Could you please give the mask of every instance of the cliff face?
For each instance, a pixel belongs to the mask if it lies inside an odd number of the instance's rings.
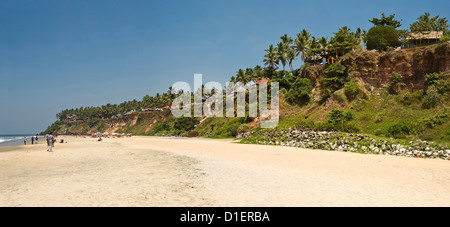
[[[378,87],[385,87],[389,86],[391,76],[395,71],[403,76],[403,82],[407,85],[406,89],[416,90],[423,89],[425,75],[429,73],[450,71],[450,43],[430,46],[426,47],[407,49],[396,50],[391,52],[379,53],[372,51],[366,51],[358,53],[348,53],[341,62],[346,68],[348,74],[352,74],[371,86]]]
[[[311,80],[312,84],[314,84],[314,86],[318,86],[319,84],[319,79],[324,77],[325,75],[325,65],[319,65],[317,66],[304,68],[306,69],[302,71],[301,77],[303,78],[307,78]]]
[[[61,122],[59,130],[53,132],[56,134],[83,135],[90,135],[91,133],[104,132],[111,134],[116,132],[117,133],[131,132],[135,134],[143,135],[149,132],[156,123],[172,118],[171,112],[167,110],[163,112],[155,111],[157,112],[147,112],[137,113],[124,117],[109,119],[80,121],[66,122]]]

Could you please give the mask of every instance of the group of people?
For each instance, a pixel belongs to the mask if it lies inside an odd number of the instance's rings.
[[[47,143],[47,152],[53,152],[52,149],[54,146],[54,142],[55,144],[56,140],[52,134],[53,133],[50,133],[45,136]]]
[[[34,135],[36,136],[31,136],[31,142],[32,144],[36,143],[37,144],[39,139],[38,136],[38,134]],[[24,145],[26,145],[27,141],[27,137],[24,137]]]
[[[55,137],[51,134],[53,133],[48,133],[50,134],[45,135],[45,138],[47,142],[47,151],[49,152],[53,152],[52,150],[56,141]],[[36,136],[32,136],[31,139],[31,143],[33,144],[39,140],[37,133]],[[24,145],[26,145],[27,139],[28,138],[24,137]]]

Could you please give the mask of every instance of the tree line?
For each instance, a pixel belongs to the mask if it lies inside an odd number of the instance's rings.
[[[380,18],[374,18],[368,21],[374,25],[367,31],[358,27],[354,32],[349,28],[345,26],[337,30],[331,38],[323,37],[316,37],[306,29],[302,30],[293,38],[285,34],[280,37],[280,41],[276,44],[272,44],[265,50],[265,54],[263,59],[264,67],[258,65],[253,68],[239,69],[230,79],[231,82],[241,82],[245,84],[251,81],[257,81],[265,78],[275,81],[282,82],[283,77],[292,74],[298,74],[298,69],[294,71],[294,61],[301,60],[302,65],[306,62],[321,62],[323,54],[330,53],[331,57],[335,53],[344,54],[348,51],[361,50],[366,49],[370,50],[385,51],[407,45],[407,39],[413,33],[427,33],[431,31],[442,31],[444,34],[440,41],[443,42],[450,40],[450,34],[448,21],[445,17],[441,19],[439,15],[432,17],[430,13],[425,13],[418,18],[417,21],[411,24],[409,29],[399,29],[402,25],[402,21],[395,18],[395,14],[387,16],[383,12]],[[295,78],[291,78],[291,84],[295,82]],[[290,72],[286,71],[286,67],[289,67]]]
[[[109,103],[105,105],[94,107],[82,107],[70,109],[66,109],[56,114],[56,118],[61,121],[65,120],[71,116],[76,116],[76,119],[85,120],[89,120],[95,118],[109,118],[113,116],[127,113],[133,111],[139,111],[143,109],[150,108],[162,108],[171,105],[172,101],[175,99],[175,95],[170,93],[171,87],[170,89],[162,94],[157,93],[155,96],[145,95],[140,101],[135,99],[131,101],[126,101],[119,104],[111,104]]]

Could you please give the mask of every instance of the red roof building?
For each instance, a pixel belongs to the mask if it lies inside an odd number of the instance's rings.
[[[262,80],[257,81],[256,84],[262,83],[266,83],[269,81],[265,79],[260,79]]]

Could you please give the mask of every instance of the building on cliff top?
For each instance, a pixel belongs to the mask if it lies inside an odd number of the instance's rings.
[[[442,38],[445,32],[441,31],[425,31],[423,32],[415,32],[411,33],[407,40],[410,47],[425,45],[434,44],[438,43],[441,37]]]

